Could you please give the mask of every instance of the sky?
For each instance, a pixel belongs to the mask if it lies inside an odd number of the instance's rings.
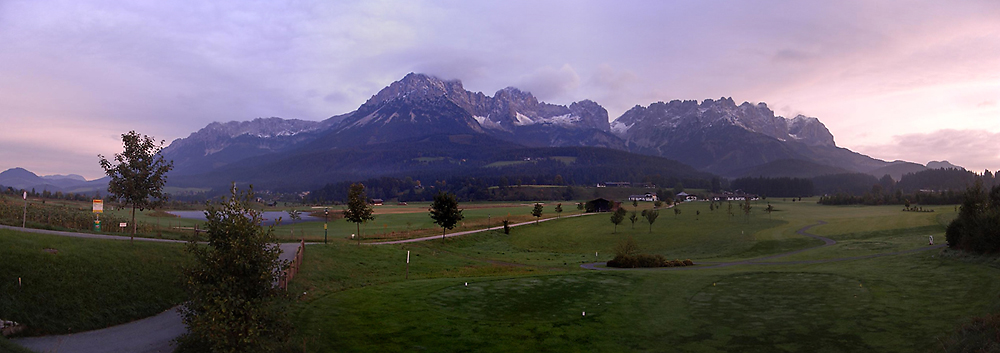
[[[531,92],[541,100],[559,105],[590,98],[604,106],[613,120],[631,107],[661,101],[731,97],[738,102],[764,102],[779,115],[791,118],[800,114],[819,118],[834,135],[837,145],[880,159],[918,162],[945,160],[978,172],[1000,169],[1000,1],[515,1],[240,1],[0,0],[0,170],[20,166],[41,175],[76,173],[91,179],[103,176],[97,156],[121,152],[121,134],[131,129],[167,142],[187,136],[210,123],[272,117],[318,120],[352,111],[385,86],[413,71],[462,81],[466,89],[491,94],[509,85]]]

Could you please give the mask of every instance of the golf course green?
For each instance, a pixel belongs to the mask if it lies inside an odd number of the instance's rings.
[[[440,240],[394,245],[364,245],[341,241],[307,246],[304,263],[290,290],[296,301],[291,310],[299,341],[311,352],[342,351],[620,352],[625,351],[744,352],[904,352],[942,350],[942,342],[969,318],[997,311],[1000,270],[990,261],[927,245],[931,235],[939,245],[944,242],[944,227],[954,216],[954,206],[935,207],[935,212],[903,212],[898,206],[822,206],[809,199],[799,202],[775,200],[757,201],[747,217],[735,204],[731,215],[726,203],[712,211],[707,202],[692,202],[665,209],[651,227],[642,217],[634,225],[627,219],[615,228],[606,212],[514,227],[509,235],[493,231]],[[669,259],[692,259],[696,267],[600,271],[581,267],[604,269],[599,263],[612,259],[616,243],[632,236],[643,253],[663,255]],[[832,246],[797,232],[811,226],[807,233],[835,240]],[[757,261],[752,260],[798,251],[790,255]],[[640,203],[637,212],[652,206]],[[775,211],[765,212],[768,202]]]

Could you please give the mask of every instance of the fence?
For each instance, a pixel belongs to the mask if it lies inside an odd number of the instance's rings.
[[[305,244],[304,239],[301,240],[298,248],[294,257],[291,261],[288,267],[283,272],[279,279],[278,284],[279,288],[288,290],[287,289],[288,284],[297,273],[302,262],[303,257],[304,253]]]

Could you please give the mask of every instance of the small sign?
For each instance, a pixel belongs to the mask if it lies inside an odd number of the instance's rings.
[[[324,230],[327,230],[327,224],[324,224]]]
[[[126,223],[122,222],[124,223],[119,223],[119,227],[122,228],[123,228],[127,227],[127,223]]]
[[[25,190],[23,194],[23,198],[25,201],[27,197],[27,193]]]
[[[93,206],[92,204],[93,213],[103,213],[103,200],[93,200]]]

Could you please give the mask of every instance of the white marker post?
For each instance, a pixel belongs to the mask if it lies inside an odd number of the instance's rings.
[[[410,259],[410,252],[408,249],[407,253],[406,264],[406,270],[405,279],[408,279],[408,274]]]
[[[23,196],[24,202],[23,217],[22,224],[22,228],[25,228],[26,226],[26,212],[27,200],[26,202],[27,197],[27,193],[28,192],[24,191]]]

